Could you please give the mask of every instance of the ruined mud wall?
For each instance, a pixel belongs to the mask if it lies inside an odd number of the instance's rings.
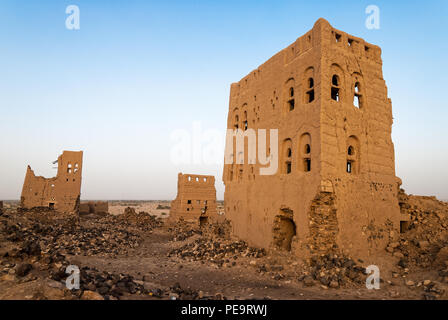
[[[390,135],[392,123],[391,104],[382,74],[381,48],[335,29],[324,19],[319,19],[311,30],[237,83],[232,83],[227,124],[228,129],[279,129],[279,164],[277,174],[269,176],[259,176],[259,165],[248,165],[246,147],[244,164],[226,164],[223,173],[226,217],[231,220],[233,233],[254,245],[263,247],[278,246],[279,239],[291,237],[291,249],[296,255],[305,257],[311,254],[320,254],[334,250],[367,259],[382,250],[387,243],[390,230],[398,231],[401,219],[397,196],[401,181],[395,175],[394,150]],[[291,226],[295,228],[295,235],[287,236]]]
[[[205,223],[217,218],[215,179],[213,176],[185,174],[179,173],[178,176],[178,191],[176,199],[171,202],[170,217],[170,221],[174,222],[182,219],[185,221],[197,223]]]
[[[24,209],[31,209],[37,207],[45,207],[53,209],[60,212],[77,212],[79,208],[80,197],[82,177],[82,160],[83,152],[64,151],[59,157],[57,161],[58,169],[56,177],[47,179],[41,176],[36,176],[30,166],[28,166],[21,196],[21,207]]]
[[[88,201],[90,202],[85,202],[80,204],[79,209],[79,213],[82,214],[106,214],[110,211],[109,210],[108,202],[104,201]]]

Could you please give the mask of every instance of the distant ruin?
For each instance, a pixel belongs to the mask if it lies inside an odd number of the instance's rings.
[[[253,245],[265,248],[275,247],[290,251],[300,257],[340,252],[368,260],[383,251],[391,235],[405,229],[409,216],[400,213],[398,193],[402,181],[395,176],[394,146],[391,140],[392,110],[382,72],[381,49],[361,39],[335,29],[325,19],[319,19],[312,29],[231,87],[227,128],[245,131],[249,129],[278,129],[279,160],[277,173],[273,175],[259,175],[260,163],[250,164],[247,160],[247,147],[244,164],[236,164],[236,154],[232,164],[225,164],[223,174],[226,216],[231,222],[233,233]]]
[[[209,219],[214,219],[217,214],[216,197],[215,180],[214,176],[185,174],[179,173],[178,176],[178,192],[176,198],[171,202],[170,221],[175,221],[182,220],[189,222],[197,223],[201,225],[209,222]]]
[[[28,166],[21,196],[21,209],[30,209],[40,207],[46,207],[61,212],[69,213],[78,212],[79,208],[82,177],[82,166],[83,152],[64,151],[53,164],[57,163],[58,169],[56,177],[47,179],[41,176],[35,176],[34,171]]]
[[[108,214],[109,210],[109,206],[108,202],[104,201],[91,201],[87,202],[84,202],[80,204],[79,209],[79,214],[102,214],[100,215]]]

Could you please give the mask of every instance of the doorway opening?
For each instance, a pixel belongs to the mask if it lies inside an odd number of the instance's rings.
[[[285,216],[277,216],[276,219],[273,232],[274,232],[274,245],[278,247],[287,251],[291,251],[291,245],[293,237],[296,235],[296,226],[292,218]]]

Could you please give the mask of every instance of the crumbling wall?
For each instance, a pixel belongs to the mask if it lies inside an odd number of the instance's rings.
[[[110,211],[109,210],[108,202],[104,201],[88,201],[90,202],[85,202],[80,204],[79,209],[79,213],[82,214],[106,214]]]
[[[290,249],[294,254],[304,257],[338,250],[365,260],[375,262],[376,255],[383,252],[391,230],[399,231],[401,222],[407,218],[399,212],[398,191],[401,180],[395,176],[394,146],[391,139],[392,115],[391,103],[382,74],[381,48],[335,29],[325,19],[319,19],[312,29],[231,87],[227,129],[278,129],[279,160],[277,173],[265,176],[259,174],[260,164],[248,164],[247,159],[247,144],[244,150],[245,164],[237,164],[235,151],[233,164],[225,164],[223,172],[226,217],[231,221],[233,233],[253,245],[267,248],[273,245],[278,247],[278,233],[279,213],[282,208],[288,208],[296,230]]]
[[[38,207],[44,207],[53,209],[57,211],[69,213],[78,211],[82,179],[82,160],[83,152],[64,151],[58,158],[57,162],[58,168],[56,177],[47,179],[41,176],[36,176],[30,166],[28,166],[22,191],[21,198],[21,209],[30,209]]]
[[[200,224],[205,224],[217,218],[216,192],[215,185],[215,180],[214,176],[185,174],[179,173],[178,176],[178,192],[175,200],[171,202],[170,216],[169,220],[173,222],[177,221],[181,219],[188,222],[192,222]]]
[[[308,215],[310,230],[308,241],[308,246],[311,254],[322,255],[337,252],[338,247],[337,244],[337,235],[339,231],[339,228],[337,216],[337,211],[335,205],[335,197],[333,193],[327,192],[319,192],[312,201]]]

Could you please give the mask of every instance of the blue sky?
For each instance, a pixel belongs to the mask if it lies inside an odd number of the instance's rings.
[[[448,1],[200,1],[50,1],[2,0],[0,6],[0,199],[19,199],[27,163],[31,165],[37,174],[49,177],[56,173],[51,164],[63,150],[84,150],[83,199],[171,199],[175,197],[178,171],[212,175],[217,177],[218,198],[222,198],[221,165],[174,164],[170,160],[171,132],[176,129],[192,130],[193,122],[199,121],[204,129],[225,131],[230,83],[238,80],[310,29],[319,17],[327,19],[334,27],[381,46],[385,78],[392,101],[394,121],[392,138],[395,144],[397,175],[403,179],[403,186],[409,193],[431,195],[448,199],[447,99],[445,95],[448,71],[447,51]],[[380,30],[370,30],[365,27],[365,8],[372,3],[380,8]],[[65,26],[67,5],[78,5],[80,9],[80,30],[68,30]]]

